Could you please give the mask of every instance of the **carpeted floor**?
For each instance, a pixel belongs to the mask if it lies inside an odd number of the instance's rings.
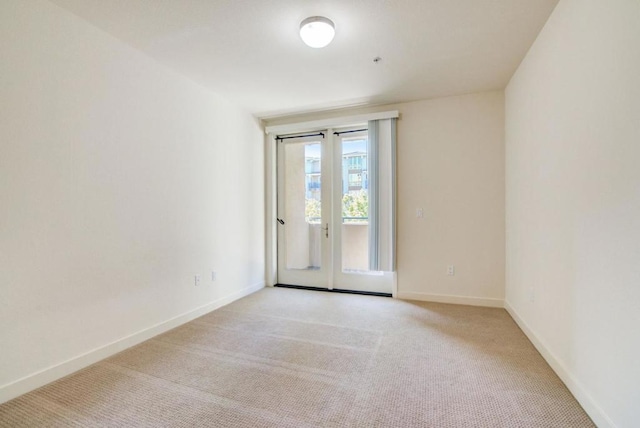
[[[387,298],[268,288],[26,395],[0,406],[0,427],[150,427],[312,427],[593,427],[593,423],[504,310],[395,300]]]

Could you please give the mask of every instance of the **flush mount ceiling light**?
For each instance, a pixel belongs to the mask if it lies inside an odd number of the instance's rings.
[[[300,35],[303,41],[309,46],[315,48],[322,48],[328,45],[333,40],[335,33],[335,27],[333,22],[328,18],[317,16],[310,17],[302,21],[300,27]]]

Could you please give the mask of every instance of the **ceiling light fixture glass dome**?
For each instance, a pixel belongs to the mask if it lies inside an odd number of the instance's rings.
[[[335,33],[335,27],[333,22],[327,18],[318,16],[314,16],[303,20],[300,26],[300,35],[303,41],[309,46],[315,48],[322,48],[328,45],[333,40]]]

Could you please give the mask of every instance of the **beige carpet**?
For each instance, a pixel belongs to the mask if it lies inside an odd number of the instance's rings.
[[[276,288],[266,289],[22,397],[0,405],[0,427],[150,427],[310,427],[594,427],[583,410],[504,310],[395,300],[388,298],[338,294]]]

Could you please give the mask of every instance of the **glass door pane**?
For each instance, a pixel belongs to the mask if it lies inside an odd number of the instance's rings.
[[[341,267],[344,272],[361,272],[369,270],[369,237],[368,204],[369,197],[368,186],[367,153],[367,142],[366,134],[349,138],[343,138],[341,142],[341,170],[342,174],[341,203],[342,215],[341,221],[342,235],[341,240],[342,248]]]
[[[285,255],[286,269],[304,269],[315,270],[320,269],[322,262],[321,240],[322,200],[321,159],[321,144],[316,142],[284,145],[284,156],[286,160],[284,175],[285,191],[286,197],[284,201],[286,222],[285,233],[286,250]]]
[[[339,224],[340,228],[334,228],[334,234],[332,284],[333,288],[347,290],[388,294],[392,293],[394,277],[393,273],[370,270],[371,233],[370,216],[371,171],[369,171],[370,159],[367,130],[347,130],[337,133],[334,143],[333,158],[334,168],[333,187],[334,191],[332,212],[335,224]]]
[[[278,282],[282,284],[327,288],[330,268],[329,246],[330,186],[324,186],[331,180],[323,178],[330,174],[330,168],[324,160],[327,150],[324,138],[321,133],[319,137],[288,138],[278,141]]]

